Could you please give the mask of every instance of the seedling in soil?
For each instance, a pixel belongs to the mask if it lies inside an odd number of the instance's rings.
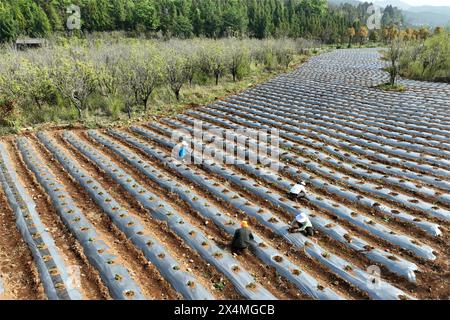
[[[274,256],[273,258],[276,262],[280,263],[284,260],[283,259],[282,257],[277,255],[278,256]]]
[[[224,255],[220,252],[216,252],[212,255],[217,259],[221,259],[223,256]]]
[[[222,281],[214,283],[214,288],[220,291],[223,291],[225,288],[225,283]]]
[[[267,245],[264,243],[262,242],[257,245],[261,248],[267,248]]]
[[[256,290],[257,286],[255,283],[252,282],[246,285],[246,287],[247,289],[252,290]]]
[[[292,272],[293,275],[298,276],[301,274],[301,271],[297,269],[293,269]]]
[[[53,276],[58,275],[59,273],[58,269],[57,268],[53,268],[49,270],[49,273]]]
[[[66,286],[62,283],[56,283],[55,286],[55,288],[59,290],[63,290],[65,287]]]
[[[343,234],[345,235],[343,236],[346,241],[350,243],[352,242],[352,238],[351,235],[347,234]]]
[[[349,265],[346,265],[344,268],[344,270],[349,272],[353,271],[353,267]]]
[[[391,255],[387,257],[389,258],[388,259],[392,260],[393,261],[398,261],[398,258],[394,257],[396,256]]]

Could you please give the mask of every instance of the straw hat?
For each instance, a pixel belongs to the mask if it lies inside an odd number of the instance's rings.
[[[244,220],[244,221],[241,222],[241,227],[244,228],[248,228],[248,222]]]

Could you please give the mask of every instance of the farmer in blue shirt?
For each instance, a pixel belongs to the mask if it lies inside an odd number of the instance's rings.
[[[180,159],[184,162],[184,159],[187,153],[187,149],[189,145],[188,144],[186,141],[183,141],[181,145],[181,148],[179,150],[178,155]]]

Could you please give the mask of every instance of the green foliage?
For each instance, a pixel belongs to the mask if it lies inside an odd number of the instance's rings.
[[[401,57],[400,67],[400,71],[403,76],[419,80],[438,81],[450,82],[450,33],[448,32],[438,32],[424,40],[413,40],[408,42],[407,47]]]
[[[8,42],[15,39],[18,35],[20,31],[19,25],[16,19],[14,19],[11,7],[7,4],[0,3],[0,42]]]
[[[369,3],[362,3],[355,6],[347,4],[336,6],[328,5],[326,0],[70,0],[0,0],[0,42],[11,41],[22,35],[34,37],[47,36],[53,32],[66,30],[66,21],[69,15],[66,11],[68,5],[73,4],[80,6],[82,23],[82,32],[70,32],[71,35],[81,36],[87,32],[110,31],[125,31],[133,35],[155,36],[157,34],[166,38],[175,37],[185,39],[195,36],[212,38],[225,37],[253,37],[261,39],[272,37],[282,38],[287,36],[319,39],[327,43],[344,43],[347,39],[346,33],[348,27],[354,27],[357,31],[369,17],[367,10]],[[397,8],[389,6],[383,11],[383,26],[400,25],[404,19]]]
[[[404,43],[402,39],[398,37],[398,38],[392,40],[389,45],[387,50],[383,51],[382,59],[389,63],[385,69],[390,75],[390,80],[389,84],[393,87],[396,83],[396,80],[400,70],[400,61],[404,51]]]

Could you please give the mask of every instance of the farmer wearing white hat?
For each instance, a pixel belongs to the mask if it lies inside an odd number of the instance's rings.
[[[291,227],[289,231],[292,233],[299,232],[306,236],[313,236],[314,234],[312,223],[310,222],[309,218],[306,213],[300,212],[291,223],[290,226]]]
[[[292,187],[289,192],[289,198],[294,201],[298,200],[297,199],[305,197],[307,193],[306,192],[306,184],[304,181],[300,181],[302,182],[296,184],[293,186]]]

